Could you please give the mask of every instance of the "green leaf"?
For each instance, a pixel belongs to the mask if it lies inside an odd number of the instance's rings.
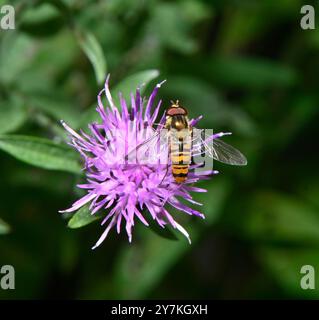
[[[214,80],[228,86],[241,88],[245,88],[257,90],[278,87],[290,87],[296,83],[297,79],[297,74],[292,67],[273,62],[269,60],[257,58],[235,57],[219,56],[212,59],[209,70],[213,76]]]
[[[210,9],[209,5],[203,2],[200,2],[196,0],[185,0],[179,3],[179,5],[185,18],[188,21],[192,23],[196,23],[207,18],[209,18],[212,13],[211,9]]]
[[[41,40],[41,45],[37,46],[29,53],[33,55],[33,60],[31,61],[26,60],[28,63],[26,67],[19,71],[18,76],[15,80],[14,85],[16,89],[27,97],[34,96],[39,93],[43,95],[53,96],[53,101],[57,100],[56,98],[67,100],[69,86],[59,80],[61,75],[67,73],[70,67],[77,59],[81,53],[79,46],[73,34],[66,30],[63,30],[53,37],[47,38],[45,40]],[[72,98],[75,103],[79,104],[73,95]],[[21,50],[18,52],[29,52],[25,50]],[[34,39],[33,43],[38,43]],[[50,60],[50,64],[46,62]]]
[[[79,118],[78,111],[73,107],[72,102],[66,99],[60,98],[59,96],[45,93],[37,92],[32,92],[28,98],[28,102],[33,108],[44,111],[44,112],[53,117],[57,120],[61,120],[62,119],[68,123],[71,127],[77,127],[79,122]]]
[[[6,83],[11,83],[19,78],[20,73],[27,69],[33,61],[35,57],[35,44],[30,37],[24,34],[14,31],[4,33],[4,36],[1,42],[0,51],[0,80]],[[21,58],[21,52],[25,53],[24,54],[24,59]]]
[[[19,27],[19,31],[25,32],[33,36],[47,37],[57,33],[62,27],[65,23],[65,21],[57,9],[57,8],[48,3],[44,3],[38,6],[33,6],[25,11],[21,19]]]
[[[75,33],[76,37],[83,51],[86,55],[90,61],[94,69],[96,80],[98,84],[102,84],[105,79],[107,70],[107,66],[103,50],[100,44],[96,38],[93,34],[87,31],[82,31],[76,28]]]
[[[46,21],[59,15],[59,11],[56,7],[49,3],[39,3],[39,5],[35,6],[31,6],[27,8],[24,10],[20,23],[27,23],[25,22],[32,23],[40,23],[44,21]]]
[[[277,242],[305,244],[319,245],[319,213],[305,202],[285,195],[267,191],[257,193],[252,201],[249,213],[244,223],[246,232],[253,238],[269,242]]]
[[[159,71],[155,69],[150,69],[152,70],[147,70],[138,72],[127,77],[118,84],[111,90],[113,95],[114,102],[115,102],[117,106],[119,103],[119,99],[118,95],[120,92],[124,95],[123,96],[126,101],[130,101],[130,93],[135,93],[136,90],[139,86],[142,94],[143,93],[148,83],[159,76]]]
[[[0,134],[2,134],[14,131],[20,127],[25,121],[27,119],[27,115],[26,110],[23,105],[23,102],[14,97],[9,100],[0,100]]]
[[[101,215],[96,214],[92,215],[89,209],[89,205],[85,205],[76,212],[69,221],[68,223],[68,227],[73,229],[80,228],[89,224],[97,220],[101,219]]]
[[[10,226],[5,222],[1,219],[0,220],[0,235],[6,234],[10,232]]]
[[[189,24],[191,22],[188,16],[187,12],[185,12],[183,7],[178,4],[174,3],[161,3],[153,7],[152,16],[149,27],[151,35],[154,39],[158,39],[161,43],[170,48],[180,52],[184,54],[189,54],[194,52],[197,48],[197,44],[195,40],[190,36],[191,30],[194,23]]]
[[[80,173],[81,168],[79,164],[77,154],[71,149],[61,145],[59,145],[47,139],[28,136],[12,135],[0,135],[0,149],[8,153],[14,157],[29,164],[40,167],[45,169],[66,171],[76,173]]]

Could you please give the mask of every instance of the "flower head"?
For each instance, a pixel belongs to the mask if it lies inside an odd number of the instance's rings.
[[[167,223],[185,235],[190,243],[190,238],[187,232],[168,211],[168,207],[173,207],[187,214],[204,218],[203,214],[182,203],[179,199],[183,198],[193,204],[201,205],[192,199],[190,192],[206,192],[206,190],[193,186],[194,182],[208,178],[208,175],[218,173],[214,171],[204,172],[200,175],[196,175],[190,169],[187,180],[180,184],[176,183],[170,170],[167,170],[167,165],[152,163],[127,163],[126,158],[133,146],[138,146],[149,140],[165,124],[165,114],[161,117],[159,124],[155,125],[161,105],[161,101],[155,106],[154,102],[158,91],[163,82],[156,85],[145,105],[138,88],[135,95],[131,94],[130,107],[120,93],[120,110],[114,103],[109,88],[109,76],[104,88],[98,95],[97,111],[101,119],[101,123],[93,123],[89,125],[90,134],[81,131],[77,133],[64,122],[62,124],[70,135],[70,143],[81,155],[84,161],[84,171],[86,175],[87,183],[78,185],[78,187],[86,190],[86,195],[75,202],[72,207],[60,212],[72,212],[89,203],[92,216],[99,211],[106,212],[101,225],[107,225],[103,233],[93,248],[97,247],[104,241],[113,226],[119,234],[124,223],[130,243],[132,239],[132,228],[139,219],[144,225],[148,226],[147,220],[152,217],[163,229]],[[102,105],[102,95],[106,96],[107,106]],[[191,125],[195,125],[200,118],[190,121]]]

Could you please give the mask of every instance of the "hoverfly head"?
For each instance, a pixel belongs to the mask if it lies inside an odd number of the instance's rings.
[[[175,102],[171,100],[171,106],[167,109],[166,114],[168,116],[173,116],[182,115],[186,116],[187,114],[187,110],[183,107],[179,105],[179,100],[175,100],[177,101]]]

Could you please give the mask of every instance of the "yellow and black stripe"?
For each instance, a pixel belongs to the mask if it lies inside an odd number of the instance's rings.
[[[187,176],[191,159],[190,143],[188,142],[184,142],[183,138],[179,138],[177,142],[172,142],[170,145],[171,154],[172,166],[172,173],[177,183],[181,183],[185,181],[187,178]]]
[[[170,134],[170,143],[169,141],[170,149],[170,156],[172,164],[172,173],[174,178],[177,183],[183,183],[187,178],[190,162],[191,164],[191,130],[187,116],[187,112],[186,109],[178,105],[178,103],[173,105],[168,109],[167,114],[165,128],[169,130]]]

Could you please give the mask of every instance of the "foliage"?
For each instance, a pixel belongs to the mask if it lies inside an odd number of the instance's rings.
[[[154,0],[150,1],[106,0],[100,1],[52,0],[34,1],[10,1],[16,8],[16,30],[0,31],[0,162],[1,166],[0,239],[1,263],[12,264],[16,269],[18,283],[14,292],[0,291],[1,298],[296,298],[319,297],[319,289],[310,293],[300,289],[300,267],[311,263],[319,271],[319,190],[316,143],[319,95],[317,90],[318,58],[318,30],[304,31],[299,28],[301,0],[257,1]],[[91,248],[101,231],[99,217],[91,216],[86,206],[72,216],[62,215],[57,211],[69,206],[79,195],[74,185],[82,182],[81,163],[76,152],[66,145],[66,136],[58,120],[63,119],[75,128],[87,129],[87,124],[96,119],[96,98],[107,72],[111,72],[111,88],[116,100],[120,90],[126,98],[139,85],[146,94],[155,83],[167,80],[160,90],[164,110],[172,99],[178,99],[189,109],[190,117],[204,115],[201,125],[219,131],[231,131],[235,134],[226,140],[247,154],[248,167],[236,168],[215,164],[221,174],[203,185],[209,191],[195,198],[202,203],[206,221],[186,220],[184,225],[194,240],[191,246],[171,230],[163,231],[137,226],[132,244],[113,232],[101,248],[92,252]]]

